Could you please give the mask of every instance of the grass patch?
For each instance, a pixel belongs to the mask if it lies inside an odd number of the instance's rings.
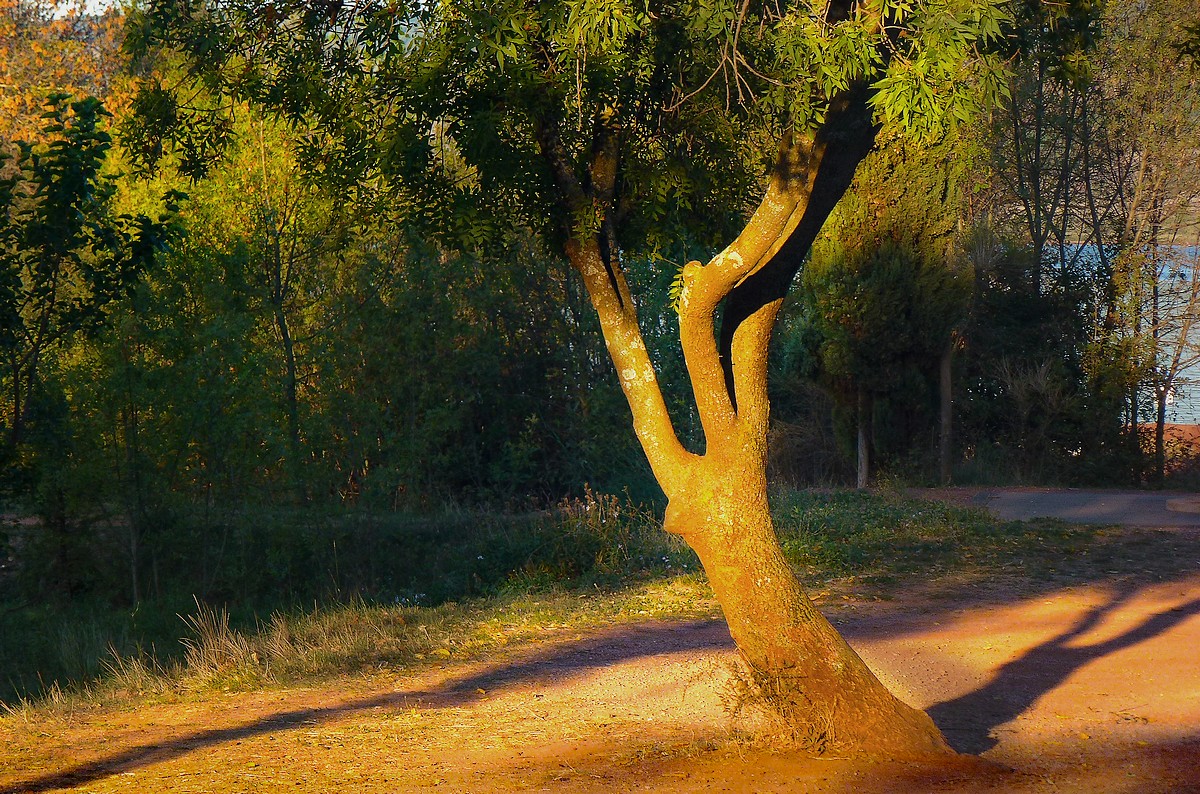
[[[661,581],[698,570],[695,557],[678,538],[663,533],[652,511],[622,498],[588,492],[583,499],[563,501],[551,510],[522,515],[450,513],[440,516],[364,515],[314,516],[288,523],[290,513],[251,516],[230,533],[214,533],[233,569],[209,578],[221,583],[213,589],[173,589],[126,612],[94,597],[67,604],[0,604],[0,703],[14,703],[71,690],[97,693],[112,682],[129,694],[176,688],[240,689],[281,681],[361,670],[373,665],[414,663],[444,650],[455,655],[490,646],[477,640],[475,622],[499,610],[525,609],[525,620],[537,630],[584,619],[597,596],[609,605],[624,604],[641,588],[662,589]],[[661,604],[634,612],[661,615]],[[171,683],[155,684],[150,679],[162,673]],[[541,620],[530,616],[541,609],[548,612]]]
[[[361,600],[304,610],[279,611],[250,631],[231,628],[227,611],[200,603],[183,620],[189,632],[181,641],[184,655],[166,664],[146,654],[127,656],[113,652],[101,663],[104,673],[90,682],[63,689],[54,684],[40,698],[20,698],[0,706],[9,719],[28,720],[34,713],[64,716],[92,707],[135,700],[171,700],[214,691],[236,692],[304,682],[309,684],[341,676],[416,669],[424,665],[478,658],[506,647],[521,647],[602,627],[659,618],[712,617],[720,613],[705,579],[697,574],[678,574],[614,591],[556,588],[530,593],[510,593],[429,607],[369,604]]]
[[[788,491],[773,495],[776,526],[785,554],[806,584],[817,592],[832,585],[880,598],[917,583],[1007,582],[1018,578],[1025,588],[1060,586],[1121,576],[1156,581],[1193,572],[1200,561],[1200,537],[1162,530],[1070,524],[1059,520],[999,521],[980,509],[907,497],[899,492],[823,491]]]
[[[983,510],[911,498],[892,492],[837,491],[833,492],[789,491],[777,495],[774,505],[777,528],[785,554],[806,582],[822,585],[849,577],[877,590],[915,579],[928,580],[951,573],[975,571],[993,576],[1016,572],[1036,578],[1050,576],[1095,545],[1098,529],[1047,519],[1024,522],[999,522]]]
[[[236,691],[480,657],[505,647],[536,643],[550,636],[643,619],[712,616],[720,613],[693,554],[676,538],[663,533],[651,513],[610,497],[590,496],[536,517],[487,517],[471,532],[442,534],[425,582],[416,579],[409,597],[386,589],[257,609],[209,606],[202,600],[145,604],[132,614],[83,608],[20,607],[0,614],[0,662],[9,677],[8,711],[25,714],[30,708],[70,709],[91,703],[131,697],[174,697],[211,690]],[[1075,526],[1056,521],[998,522],[979,510],[908,498],[897,493],[782,491],[773,495],[776,523],[785,553],[811,590],[880,597],[914,582],[961,582],[964,573],[980,582],[1015,577],[1049,586],[1132,571],[1158,579],[1193,569],[1200,558],[1200,539],[1160,532]],[[473,566],[476,578],[457,576],[457,592],[436,579],[447,569]]]

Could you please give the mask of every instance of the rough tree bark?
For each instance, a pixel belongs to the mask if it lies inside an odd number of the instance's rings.
[[[873,146],[876,133],[864,89],[851,92],[830,110],[823,128],[815,136],[785,136],[761,203],[736,240],[705,265],[695,261],[685,265],[679,307],[681,343],[705,438],[705,454],[686,451],[674,430],[645,345],[611,232],[605,223],[585,237],[573,231],[565,252],[586,286],[633,417],[634,430],[669,501],[663,527],[683,537],[701,559],[758,696],[790,725],[793,735],[811,749],[845,755],[912,757],[952,752],[928,716],[894,698],[808,599],[783,555],[769,513],[766,472],[768,419],[767,346],[785,293],[822,224],[851,181],[856,166]],[[563,193],[580,206],[608,206],[617,177],[620,125],[613,110],[598,119],[587,182],[578,181],[559,147],[555,128],[547,123],[538,128],[539,143]]]

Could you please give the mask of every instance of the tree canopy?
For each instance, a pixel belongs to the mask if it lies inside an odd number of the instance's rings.
[[[150,1],[130,9],[124,51],[131,75],[115,74],[119,8],[99,16],[54,0],[0,0],[0,147],[4,147],[0,272],[1,413],[10,461],[0,482],[4,509],[40,515],[40,526],[0,524],[0,586],[29,600],[92,593],[121,604],[195,593],[214,599],[392,597],[418,592],[399,571],[424,563],[426,548],[358,529],[447,505],[521,512],[574,496],[623,492],[654,506],[703,560],[757,686],[813,747],[859,747],[888,719],[911,730],[880,753],[940,746],[929,723],[891,699],[810,605],[774,540],[767,496],[766,448],[787,446],[802,484],[846,482],[849,412],[866,417],[882,475],[927,482],[937,427],[961,427],[942,471],[969,482],[1125,483],[1146,471],[1138,424],[1162,410],[1194,353],[1196,269],[1179,242],[1195,237],[1196,31],[1191,0],[830,0],[553,0],[342,2]],[[512,572],[473,553],[438,598],[482,592]],[[151,221],[169,188],[186,190],[169,246],[148,257],[163,224]],[[784,399],[767,409],[767,349],[772,337],[783,350],[772,386]]]
[[[808,134],[845,110],[848,94],[862,91],[876,117],[933,136],[969,117],[974,109],[994,102],[1004,85],[987,44],[998,37],[1007,15],[1000,0],[937,0],[933,2],[736,3],[731,0],[659,3],[624,0],[578,0],[574,2],[371,3],[241,2],[214,4],[151,2],[133,18],[128,47],[144,55],[160,45],[184,52],[201,84],[274,109],[310,133],[306,161],[324,178],[360,185],[366,176],[381,176],[412,218],[450,238],[463,239],[465,224],[479,240],[491,223],[523,222],[559,239],[607,225],[622,249],[631,254],[652,252],[681,225],[713,242],[723,231],[713,220],[740,216],[784,129]],[[177,91],[165,96],[155,83],[146,90],[160,98],[157,121],[185,119],[190,108]],[[620,177],[608,185],[595,156],[606,151]]]

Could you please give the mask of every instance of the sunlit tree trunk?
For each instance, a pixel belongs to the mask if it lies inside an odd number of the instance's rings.
[[[707,453],[684,491],[673,494],[664,527],[683,536],[701,560],[745,665],[750,694],[780,717],[790,736],[809,749],[837,754],[864,754],[896,757],[924,755],[948,750],[931,719],[894,697],[809,600],[784,557],[772,523],[767,497],[764,436],[753,430],[723,446],[718,454]]]
[[[586,239],[571,238],[565,252],[585,283],[633,417],[634,430],[668,499],[664,528],[683,537],[700,557],[746,667],[751,688],[760,703],[785,720],[795,738],[811,749],[845,754],[902,757],[952,752],[930,719],[893,696],[810,602],[784,557],[769,514],[766,471],[768,418],[767,347],[785,292],[821,225],[852,179],[855,167],[872,146],[875,132],[864,104],[831,110],[847,128],[841,140],[786,138],[762,201],[738,238],[708,263],[690,262],[683,268],[679,306],[680,340],[706,441],[703,456],[684,449],[671,422],[641,333],[616,248],[607,243],[604,229]],[[598,133],[589,178],[601,201],[616,177],[615,142],[609,146],[604,137],[618,135],[616,125]],[[539,139],[563,186],[579,191],[570,174],[555,159],[555,130],[546,128]],[[719,336],[715,331],[718,308],[721,312]]]

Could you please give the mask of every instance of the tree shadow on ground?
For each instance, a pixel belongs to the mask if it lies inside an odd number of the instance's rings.
[[[137,746],[55,773],[0,786],[0,794],[27,794],[81,786],[115,775],[177,758],[203,748],[264,735],[297,730],[381,707],[443,709],[467,705],[481,698],[484,693],[523,684],[561,680],[590,670],[661,653],[698,652],[732,648],[732,642],[723,621],[705,620],[682,623],[659,623],[625,626],[600,632],[583,640],[553,644],[501,665],[473,666],[468,671],[435,687],[404,690],[350,700],[333,705],[284,711],[238,725],[195,731],[162,742]]]
[[[243,723],[182,733],[162,741],[136,746],[47,774],[0,785],[0,794],[32,793],[83,786],[112,776],[176,759],[205,748],[274,733],[285,733],[341,719],[378,708],[443,709],[470,705],[487,695],[509,688],[563,680],[615,664],[665,653],[695,653],[733,648],[723,620],[703,620],[686,622],[656,622],[606,629],[581,640],[552,642],[498,663],[474,663],[437,685],[372,695],[328,705],[280,711]],[[1072,645],[1131,600],[1149,581],[1131,577],[1111,582],[1112,597],[1077,620],[1074,625],[1000,668],[988,684],[961,697],[935,705],[928,711],[959,752],[980,753],[996,744],[991,735],[994,728],[1016,717],[1086,664],[1159,635],[1200,612],[1200,597],[1153,615],[1113,638],[1076,648]],[[850,639],[914,632],[973,606],[986,606],[991,597],[969,605],[959,601],[875,622],[877,630],[846,626]]]
[[[1114,590],[1107,601],[1088,610],[1072,626],[1002,666],[986,685],[957,698],[936,704],[927,710],[952,746],[960,752],[979,754],[997,745],[994,729],[1015,718],[1085,665],[1165,633],[1187,619],[1200,613],[1200,597],[1147,617],[1135,626],[1106,640],[1082,645],[1076,643],[1132,599],[1142,589],[1133,582],[1124,582]]]

